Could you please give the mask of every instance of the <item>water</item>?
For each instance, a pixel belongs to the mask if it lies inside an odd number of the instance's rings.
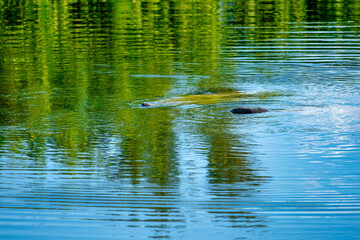
[[[360,209],[359,183],[360,131],[360,2],[339,0],[306,2],[268,1],[264,2],[242,1],[184,1],[117,1],[83,2],[65,1],[58,3],[25,1],[25,5],[0,0],[0,239],[255,239],[359,239]],[[229,110],[239,106],[268,108],[269,112],[251,115],[234,115]],[[154,106],[147,108],[139,106],[143,102],[155,102]],[[239,98],[229,93],[240,92]],[[179,104],[179,99],[192,101]]]

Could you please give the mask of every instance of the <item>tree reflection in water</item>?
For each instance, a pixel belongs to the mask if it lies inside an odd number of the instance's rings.
[[[231,88],[241,92],[242,82],[250,82],[260,75],[267,81],[283,71],[284,64],[276,71],[268,67],[271,62],[298,64],[312,61],[313,46],[325,40],[336,40],[330,43],[337,44],[344,38],[349,37],[346,47],[342,45],[329,55],[317,55],[327,60],[335,57],[338,65],[357,58],[355,54],[347,52],[356,42],[355,27],[346,24],[359,22],[360,10],[357,1],[217,1],[213,0],[199,1],[12,1],[0,0],[0,150],[1,156],[0,169],[6,202],[15,202],[17,210],[38,210],[34,216],[21,215],[18,222],[29,220],[31,226],[40,227],[49,209],[57,213],[54,225],[63,220],[63,211],[80,214],[68,218],[78,220],[122,222],[130,232],[129,228],[149,227],[145,237],[172,237],[174,228],[183,233],[193,226],[208,229],[218,226],[220,233],[225,233],[224,227],[263,227],[267,225],[266,217],[256,212],[257,198],[267,180],[256,158],[256,139],[252,138],[251,131],[256,123],[246,119],[232,116],[226,102],[212,102],[202,105],[194,103],[177,106],[165,106],[146,109],[139,107],[140,103],[204,92],[208,89]],[[243,98],[242,103],[265,103],[274,95],[262,98]],[[323,27],[319,22],[337,30],[321,32]],[[239,127],[249,130],[249,134],[240,134]],[[294,45],[296,38],[304,40]],[[315,20],[319,28],[313,26]],[[300,50],[292,51],[293,46]],[[2,209],[11,211],[12,207]]]

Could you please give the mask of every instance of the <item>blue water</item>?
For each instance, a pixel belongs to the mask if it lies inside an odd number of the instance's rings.
[[[52,240],[57,239],[285,239],[360,239],[360,34],[360,26],[347,15],[341,20],[332,19],[333,15],[322,15],[313,9],[302,12],[308,19],[267,20],[269,16],[283,16],[263,3],[254,4],[263,10],[263,21],[253,22],[252,11],[242,19],[241,3],[221,2],[216,11],[207,5],[187,4],[179,6],[171,2],[136,5],[105,2],[93,9],[91,4],[66,4],[55,7],[27,6],[38,14],[26,16],[17,25],[8,17],[1,17],[0,48],[0,220],[0,239]],[[230,110],[239,106],[267,108],[267,113],[240,115],[232,114]],[[206,94],[213,100],[221,93],[236,91],[245,95],[206,102],[198,96]],[[141,102],[154,102],[155,107],[141,107]],[[184,103],[179,101],[190,96],[193,102]]]

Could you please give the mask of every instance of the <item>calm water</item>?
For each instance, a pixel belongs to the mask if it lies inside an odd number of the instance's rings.
[[[55,1],[0,1],[0,239],[207,239],[360,239],[360,1],[214,1]],[[268,108],[269,112],[251,115],[234,115],[229,110],[239,106]],[[141,102],[155,102],[153,108],[140,107]]]

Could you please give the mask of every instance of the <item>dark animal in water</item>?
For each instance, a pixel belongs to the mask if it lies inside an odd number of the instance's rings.
[[[261,113],[266,112],[269,110],[261,108],[260,107],[256,108],[246,108],[240,107],[238,108],[232,109],[231,112],[235,114],[246,114]]]
[[[141,104],[141,106],[146,107],[152,106],[152,104],[145,102]]]
[[[235,108],[231,110],[232,113],[237,114],[246,114],[261,113],[266,112],[269,110],[261,108],[260,107],[256,108],[250,108],[238,107],[240,108]],[[144,107],[149,107],[153,106],[153,104],[145,102],[140,105]]]

